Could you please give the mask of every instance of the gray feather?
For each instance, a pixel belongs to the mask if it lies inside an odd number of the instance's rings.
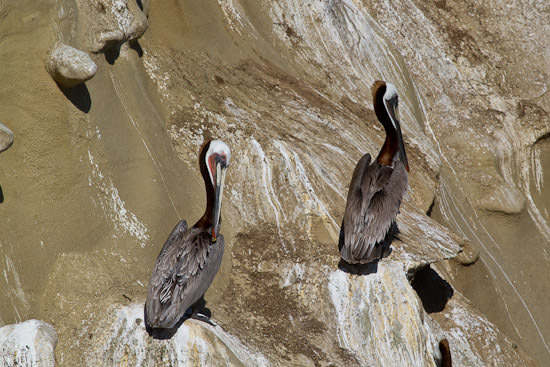
[[[342,231],[344,236],[340,244],[340,253],[342,258],[349,263],[369,263],[382,257],[384,250],[382,245],[386,240],[388,234],[393,227],[395,219],[398,213],[401,200],[408,187],[408,174],[402,162],[396,161],[393,167],[383,166],[376,162],[370,163],[370,155],[366,154],[358,163],[354,171],[350,185],[344,218]]]
[[[186,221],[180,221],[171,233],[157,259],[149,284],[149,289],[146,304],[146,313],[148,325],[153,328],[173,328],[185,313],[204,293],[209,287],[221,264],[224,246],[223,236],[219,235],[218,240],[212,244],[209,228],[187,228]]]

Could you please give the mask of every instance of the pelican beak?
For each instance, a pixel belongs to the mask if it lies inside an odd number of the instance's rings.
[[[219,231],[219,226],[221,210],[221,206],[223,193],[223,189],[227,165],[224,158],[217,156],[216,159],[216,173],[215,177],[216,181],[215,188],[215,197],[213,213],[212,224],[212,243],[216,242]]]
[[[397,134],[399,159],[404,165],[408,173],[409,171],[409,167],[404,145],[400,124],[398,117],[397,98],[393,98],[386,101],[387,110],[394,126]]]

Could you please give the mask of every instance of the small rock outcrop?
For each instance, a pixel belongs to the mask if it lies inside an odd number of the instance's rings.
[[[57,43],[49,52],[46,62],[46,69],[55,81],[61,86],[70,88],[79,85],[92,78],[97,73],[97,66],[88,54],[75,48],[62,43]]]
[[[118,50],[122,44],[136,40],[141,37],[148,27],[148,23],[147,14],[149,10],[149,1],[131,1],[93,2],[76,0],[79,15],[77,25],[80,34],[79,37],[82,44],[83,48],[92,52],[99,52],[108,53]]]
[[[4,125],[0,123],[0,152],[2,152],[8,149],[13,143],[14,139],[14,135],[12,131]]]
[[[54,352],[57,342],[57,334],[54,328],[49,324],[39,320],[32,319],[24,322],[12,325],[8,325],[0,328],[0,365],[9,367],[16,366],[51,367],[55,366],[55,359]]]

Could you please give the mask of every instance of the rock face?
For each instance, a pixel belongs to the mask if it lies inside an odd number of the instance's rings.
[[[58,334],[57,361],[64,365],[145,365],[160,364],[312,366],[434,366],[438,341],[448,339],[454,366],[536,366],[524,348],[546,362],[545,300],[531,296],[548,285],[537,277],[523,277],[545,269],[542,244],[547,222],[543,181],[548,154],[547,59],[530,49],[528,39],[547,40],[546,5],[510,1],[508,8],[496,2],[480,5],[455,2],[361,1],[346,0],[337,2],[188,0],[168,2],[62,0],[54,5],[21,0],[0,8],[0,34],[6,34],[0,53],[0,75],[0,120],[13,122],[22,144],[1,157],[2,191],[6,197],[0,218],[0,258],[6,269],[0,280],[0,322],[10,324],[36,315],[55,326]],[[232,164],[227,174],[222,229],[227,244],[221,269],[205,297],[218,328],[187,320],[172,340],[153,340],[145,333],[141,316],[153,263],[174,224],[183,217],[193,224],[204,211],[204,191],[195,155],[206,138],[221,138],[232,147]],[[349,182],[356,161],[366,152],[376,154],[385,137],[372,109],[370,87],[376,78],[393,82],[400,93],[400,115],[410,168],[410,189],[397,220],[401,232],[391,255],[362,277],[338,271],[337,241]],[[59,90],[44,70],[43,59],[54,39],[86,51],[99,68],[83,89]],[[532,243],[515,233],[514,228],[533,236]],[[517,256],[529,259],[532,269],[518,263]],[[534,249],[517,254],[517,243]],[[533,69],[514,66],[531,59]],[[521,80],[529,80],[535,87],[523,88]],[[30,84],[37,93],[26,93]]]
[[[0,328],[0,361],[2,365],[7,367],[20,366],[53,367],[55,364],[55,357],[54,352],[57,342],[57,335],[55,329],[50,325],[44,322],[37,320],[29,320],[18,324],[6,326]]]
[[[65,87],[72,87],[81,84],[90,79],[97,73],[97,66],[87,53],[58,42],[49,53],[46,63],[46,69],[57,83]]]

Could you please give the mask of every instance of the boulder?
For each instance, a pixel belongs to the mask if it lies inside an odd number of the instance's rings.
[[[54,328],[49,324],[39,320],[32,319],[17,324],[9,325],[0,328],[0,365],[8,367],[16,366],[41,367],[51,367],[55,366],[55,359],[54,352],[57,342],[57,334]]]
[[[49,52],[46,62],[46,69],[55,81],[60,85],[64,87],[73,87],[83,83],[93,77],[97,71],[97,66],[88,54],[75,48],[62,43],[57,43]]]
[[[2,152],[8,149],[13,143],[14,139],[14,135],[12,131],[4,125],[0,123],[0,152]]]

